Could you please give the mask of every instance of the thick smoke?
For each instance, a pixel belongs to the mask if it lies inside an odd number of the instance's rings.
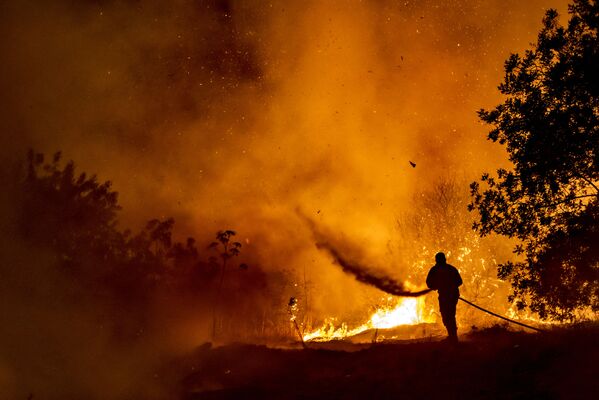
[[[318,242],[317,247],[326,251],[330,254],[338,265],[347,273],[351,275],[360,282],[376,287],[384,292],[395,296],[406,297],[418,297],[429,293],[432,289],[426,289],[414,292],[406,289],[405,285],[390,278],[379,274],[367,267],[347,260],[328,242]]]
[[[406,297],[418,297],[428,293],[432,290],[427,289],[416,291],[411,291],[407,289],[405,284],[391,278],[379,271],[350,259],[343,255],[339,249],[333,244],[334,240],[331,234],[324,233],[324,230],[318,228],[315,222],[298,211],[298,216],[305,221],[316,241],[316,247],[328,253],[333,259],[336,264],[346,273],[352,276],[359,282],[375,287],[384,292],[395,296]],[[343,247],[348,247],[347,241],[343,241],[346,245]]]

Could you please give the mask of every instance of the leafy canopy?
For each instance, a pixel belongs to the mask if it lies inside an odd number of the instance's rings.
[[[599,78],[599,43],[598,39],[599,7],[595,0],[575,0],[569,7],[570,19],[566,27],[560,25],[556,10],[547,11],[536,44],[522,55],[512,54],[505,63],[505,77],[498,90],[505,96],[505,101],[493,109],[478,111],[481,120],[493,126],[487,138],[506,147],[513,169],[498,169],[496,176],[484,174],[480,180],[471,184],[472,201],[469,207],[480,215],[473,227],[482,235],[496,233],[518,239],[519,243],[515,249],[519,261],[500,264],[498,277],[511,280],[513,290],[509,300],[516,301],[520,308],[528,307],[542,318],[574,319],[581,310],[599,311]]]

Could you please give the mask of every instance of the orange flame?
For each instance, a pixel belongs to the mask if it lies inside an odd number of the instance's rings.
[[[330,319],[326,320],[323,326],[311,332],[304,334],[304,341],[327,341],[346,338],[354,336],[371,329],[387,329],[397,327],[403,325],[411,325],[426,322],[430,322],[430,318],[425,315],[424,298],[398,298],[394,306],[390,307],[381,307],[376,310],[364,324],[350,329],[345,322],[335,327],[335,319]],[[390,296],[388,300],[393,299]]]

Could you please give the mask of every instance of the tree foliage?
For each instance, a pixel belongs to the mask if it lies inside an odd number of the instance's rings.
[[[126,237],[116,229],[117,222],[116,215],[119,209],[117,193],[111,190],[111,182],[98,183],[96,176],[88,176],[84,172],[76,176],[74,162],[69,162],[61,168],[61,152],[55,153],[50,162],[45,162],[44,154],[28,152],[27,175],[23,183],[22,190],[19,224],[21,232],[30,243],[41,245],[55,251],[62,265],[75,269],[90,264],[91,259],[98,257],[112,263],[126,255],[123,247]]]
[[[569,7],[570,18],[567,26],[560,25],[556,10],[547,11],[536,44],[522,55],[512,54],[505,64],[505,77],[498,90],[507,98],[493,110],[479,110],[481,120],[493,126],[488,138],[506,147],[513,169],[498,169],[496,175],[484,174],[480,181],[471,184],[472,201],[469,209],[478,211],[479,217],[475,227],[481,235],[496,233],[520,240],[514,251],[519,255],[518,261],[499,265],[499,277],[511,280],[513,292],[510,297],[521,308],[529,307],[543,318],[572,319],[582,309],[599,310],[599,202],[599,78],[599,43],[598,39],[599,7],[595,0],[576,0]]]
[[[171,297],[189,298],[192,303],[207,306],[212,299],[210,288],[221,290],[228,260],[240,254],[241,243],[230,240],[236,233],[230,230],[218,231],[216,249],[221,262],[215,265],[207,250],[203,255],[197,248],[195,239],[190,237],[183,243],[173,239],[174,218],[152,219],[136,234],[118,227],[118,193],[112,190],[111,181],[99,182],[97,178],[84,173],[77,174],[74,162],[63,163],[59,152],[49,158],[40,153],[29,151],[25,171],[19,182],[19,189],[14,192],[19,208],[17,220],[18,234],[33,251],[49,254],[54,265],[69,278],[79,295],[83,293],[97,299],[103,299],[117,307],[119,314],[129,311],[129,318],[124,319],[132,326],[124,329],[138,333],[146,322],[144,312],[157,300]],[[231,285],[238,293],[232,294],[221,302],[223,311],[239,306],[241,295],[257,297],[266,287],[265,277],[259,268],[248,268],[246,264],[241,264],[238,270],[230,271]],[[240,308],[251,307],[251,301]]]

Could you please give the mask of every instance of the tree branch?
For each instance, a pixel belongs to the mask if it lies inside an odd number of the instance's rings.
[[[581,178],[594,188],[597,193],[595,196],[599,196],[599,189],[596,185],[596,184],[591,181],[591,180],[581,175],[580,176]]]
[[[545,208],[554,207],[565,203],[579,199],[591,197],[597,197],[597,194],[590,194],[586,195],[582,195],[571,198],[564,199],[560,201],[553,203],[539,206],[542,208]]]

